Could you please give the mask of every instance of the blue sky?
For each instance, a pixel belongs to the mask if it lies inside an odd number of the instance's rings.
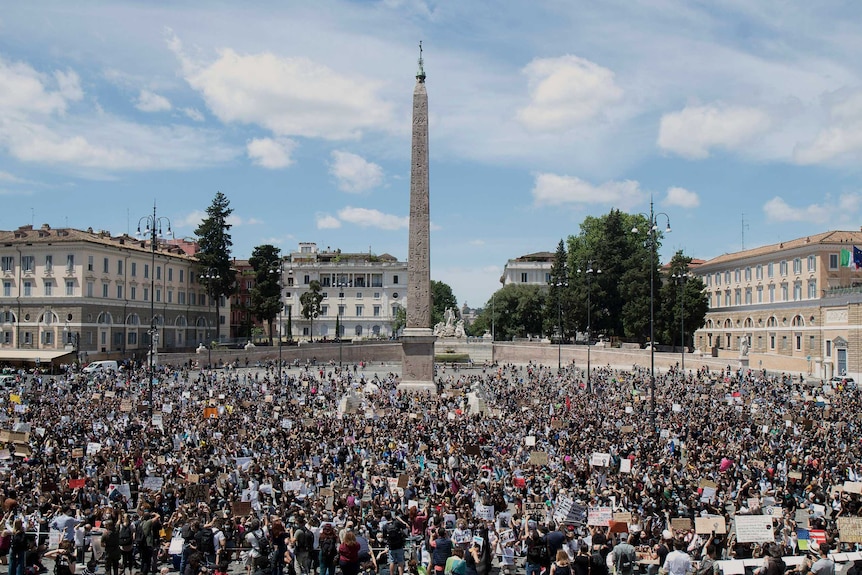
[[[256,244],[273,243],[287,253],[304,240],[348,251],[370,251],[406,258],[411,102],[419,40],[423,40],[430,107],[432,278],[450,283],[459,302],[480,307],[490,298],[508,258],[555,248],[559,239],[576,233],[584,216],[605,214],[611,207],[645,213],[652,194],[657,210],[669,214],[673,232],[664,239],[663,260],[678,249],[702,259],[741,249],[743,213],[747,248],[831,229],[857,229],[862,209],[859,166],[862,153],[862,7],[852,2],[614,0],[452,1],[411,0],[282,2],[82,2],[8,2],[0,17],[0,229],[32,223],[133,232],[155,202],[178,236],[190,236],[217,190],[227,195],[234,210],[234,257],[247,258]]]

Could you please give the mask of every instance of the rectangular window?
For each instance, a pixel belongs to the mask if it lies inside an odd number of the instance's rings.
[[[94,256],[90,255],[88,258],[87,271],[91,271],[90,272],[94,271]]]
[[[715,284],[716,286],[720,286],[721,284],[721,274],[717,272],[714,275],[715,280]]]
[[[781,301],[789,301],[789,289],[788,284],[785,283],[781,285]]]
[[[103,258],[103,273],[107,274],[108,272],[109,274],[109,258],[105,257],[107,258]]]
[[[116,288],[117,288],[116,293],[117,291],[117,299],[123,299],[124,297],[124,286],[122,285],[117,285]]]
[[[742,300],[741,289],[737,288],[734,291],[734,305],[740,305],[742,304]]]
[[[321,287],[332,287],[332,277],[327,275],[322,278],[321,279]],[[293,278],[289,278],[290,281]],[[291,285],[293,284],[288,284]]]
[[[86,289],[86,296],[90,298],[94,297],[94,282],[87,282]]]
[[[199,297],[199,305],[203,307],[203,306],[207,306],[206,299],[206,294],[200,294]]]
[[[173,281],[173,268],[169,267],[167,269],[168,277],[168,281],[171,282]]]
[[[807,271],[812,272],[816,271],[816,259],[817,259],[815,255],[809,255],[807,258]]]
[[[119,275],[123,275],[123,260],[118,260],[117,263],[117,274]]]
[[[162,300],[162,292],[161,288],[156,288],[155,293],[155,302],[161,302]]]
[[[47,296],[52,296],[53,294],[53,282],[51,281],[45,281],[44,284],[44,295]]]
[[[739,268],[734,269],[734,281],[738,284],[741,280],[741,273]]]
[[[800,258],[795,258],[793,261],[793,273],[796,274],[800,274],[802,271],[802,263]]]
[[[830,340],[826,340],[825,344],[825,356],[827,357],[831,357],[832,355],[832,341]]]
[[[178,301],[177,303],[181,305],[185,305],[186,301],[186,292],[181,290],[182,291],[178,291],[177,295],[178,297]]]
[[[731,304],[731,291],[726,289],[725,294],[725,306],[730,306]]]
[[[751,267],[746,267],[744,273],[745,282],[746,281],[751,281],[752,277],[752,272]]]
[[[35,260],[34,256],[22,256],[22,270],[25,272],[35,272]]]
[[[29,281],[24,281],[23,284],[24,293],[22,294],[26,297],[31,296],[32,292],[32,283]]]
[[[763,278],[763,266],[761,265],[757,265],[756,267],[755,276],[757,280],[762,280]]]
[[[383,287],[383,278],[382,274],[377,273],[371,275],[371,287],[375,288],[373,287],[379,288]]]
[[[771,284],[768,289],[769,293],[769,303],[774,303],[775,301],[775,285]]]
[[[8,332],[3,332],[3,343],[7,344],[11,344],[11,332],[6,331]]]
[[[381,306],[379,305],[374,305],[373,308],[373,316],[376,317],[380,317],[381,311]]]
[[[356,299],[362,299],[362,292],[357,292],[356,295]]]
[[[74,270],[75,264],[75,259],[74,254],[67,254],[67,257],[66,268],[68,272],[72,272]]]
[[[342,299],[346,296],[345,295],[343,291],[341,292],[339,292],[338,296],[341,300]]]
[[[75,282],[73,281],[66,281],[65,284],[65,292],[67,296],[73,296],[75,295],[74,290]]]
[[[168,289],[167,292],[167,303],[173,303],[173,291],[172,289]]]
[[[837,270],[839,266],[839,254],[836,254],[832,253],[834,254],[829,254],[829,269],[832,270]]]
[[[801,351],[801,339],[802,339],[801,335],[797,334],[796,334],[794,340],[795,338],[795,350],[797,351]]]
[[[193,306],[196,305],[196,292],[190,291],[189,294],[189,304]]]
[[[817,299],[817,280],[809,280],[807,287],[807,295],[808,299]]]
[[[786,260],[782,260],[779,265],[779,272],[781,276],[786,276],[788,273],[788,264]]]
[[[12,272],[14,269],[14,256],[3,256],[0,260],[0,266],[2,266],[2,272]]]
[[[128,334],[128,344],[131,345],[137,345],[137,332],[131,330]]]
[[[775,341],[775,336],[774,334],[770,334],[770,349],[773,350],[775,349],[776,339]]]
[[[802,285],[801,281],[795,281],[793,285],[793,297],[794,301],[802,300]]]
[[[520,277],[520,282],[523,283],[527,283],[528,279],[528,275],[527,272],[521,272]]]
[[[149,279],[150,275],[149,264],[144,263],[144,272],[143,276],[145,279]]]
[[[748,305],[752,304],[752,290],[750,287],[746,288],[745,289],[745,304]]]
[[[362,317],[363,315],[364,307],[361,305],[356,305],[355,307],[356,317]]]
[[[393,284],[399,284],[399,277],[398,275],[394,275],[393,278]]]
[[[771,262],[767,265],[767,277],[769,278],[773,278],[774,276],[774,264],[775,263]]]
[[[179,271],[179,283],[184,283],[184,271],[185,270],[181,269]]]
[[[328,314],[328,305],[321,305],[321,316],[327,316]]]
[[[156,271],[156,280],[161,280],[162,276],[162,267],[160,266],[156,266],[155,273]]]
[[[380,299],[381,297],[381,293],[379,292],[374,292],[373,294],[373,298],[376,299]]]
[[[731,280],[731,273],[728,269],[724,274],[724,283],[726,284],[730,284]]]
[[[24,345],[28,345],[32,344],[32,333],[30,332],[24,332]]]
[[[391,309],[391,314],[393,318],[396,316],[400,307],[399,305],[393,305]]]
[[[137,298],[137,290],[136,286],[130,286],[130,299],[132,300],[136,300]]]
[[[143,287],[143,301],[149,301],[150,299],[149,288],[147,287]]]
[[[12,282],[8,281],[4,281],[3,284],[3,296],[6,297],[11,297]]]
[[[303,278],[303,281],[304,285],[309,285],[310,283],[310,276],[307,274],[305,274]]]
[[[52,272],[53,270],[53,256],[51,255],[46,255],[45,258],[45,271],[48,272]]]
[[[137,275],[137,262],[131,262],[130,273],[131,277],[136,277]]]
[[[346,306],[344,305],[338,305],[338,315],[342,317],[345,315],[345,310]]]
[[[762,303],[763,301],[763,286],[757,286],[757,303]]]
[[[102,286],[102,297],[104,298],[108,298],[109,287],[107,283],[103,283]]]

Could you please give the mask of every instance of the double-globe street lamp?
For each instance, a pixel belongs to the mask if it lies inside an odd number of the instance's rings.
[[[671,233],[669,215],[663,212],[654,213],[654,205],[651,197],[649,215],[641,213],[640,215],[648,218],[647,241],[649,245],[650,255],[649,265],[650,269],[650,316],[649,320],[650,336],[650,390],[651,394],[650,403],[652,433],[655,432],[656,409],[655,404],[655,351],[654,322],[654,275],[656,266],[658,225],[657,221],[660,216],[664,216],[666,223],[665,233]],[[639,234],[639,230],[636,226],[632,228],[632,233]]]
[[[283,382],[282,353],[283,339],[283,323],[282,314],[285,306],[283,302],[284,290],[284,260],[282,259],[277,267],[273,267],[269,271],[270,274],[278,274],[279,299],[278,326],[278,365],[279,387]],[[292,276],[294,270],[288,270],[288,274]]]
[[[593,265],[593,261],[589,260],[586,265],[585,270],[577,269],[578,274],[584,273],[585,277],[587,290],[587,326],[586,330],[587,340],[587,392],[592,394],[591,377],[591,282],[593,275],[601,274],[602,270]]]
[[[685,377],[685,366],[684,361],[686,348],[685,344],[684,309],[685,287],[688,280],[692,275],[686,271],[679,271],[671,276],[679,287],[680,297],[680,311],[681,317],[680,321],[681,335],[681,356],[680,381],[683,381]]]
[[[211,307],[215,294],[214,286],[221,280],[221,278],[219,270],[213,267],[209,267],[202,277],[206,282],[209,300],[209,304]],[[208,369],[212,369],[211,353],[213,342],[210,340],[208,347]],[[207,329],[207,339],[210,339],[209,328]],[[214,321],[218,322],[219,318],[214,316]],[[217,327],[217,322],[212,325]],[[215,314],[217,308],[214,308],[214,314]]]
[[[339,346],[339,369],[342,369],[343,353],[343,340],[342,333],[344,330],[343,324],[340,320],[341,316],[341,311],[340,307],[344,304],[339,304],[339,309],[336,310],[336,335]],[[336,282],[335,286],[340,290],[346,287],[351,287],[353,283],[341,278]],[[343,302],[343,292],[339,291],[339,300]]]
[[[562,306],[562,289],[568,287],[568,282],[562,281],[557,281],[554,285],[557,289],[556,293],[558,306],[558,373],[561,373],[561,349],[563,337],[562,312],[561,314]]]
[[[152,417],[153,407],[153,398],[152,394],[153,382],[155,377],[154,368],[155,343],[158,336],[158,328],[155,317],[155,267],[157,246],[159,238],[165,237],[162,233],[162,225],[166,226],[168,236],[172,235],[170,218],[162,216],[157,216],[156,204],[154,201],[153,214],[139,218],[136,235],[144,238],[149,236],[151,252],[150,287],[149,297],[150,301],[150,327],[147,332],[149,345],[148,356],[148,375],[147,398],[150,417]],[[142,233],[141,223],[145,223],[145,228]]]

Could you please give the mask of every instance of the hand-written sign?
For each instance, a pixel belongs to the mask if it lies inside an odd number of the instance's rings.
[[[588,526],[598,526],[607,527],[613,519],[613,511],[611,507],[588,507],[587,522]]]
[[[530,453],[530,457],[529,462],[532,465],[537,465],[541,466],[548,465],[548,456],[547,452],[539,451],[535,451]]]
[[[673,532],[688,532],[691,528],[691,518],[671,518],[671,525]]]
[[[839,517],[837,520],[837,524],[841,543],[862,543],[862,517]]]
[[[610,461],[611,457],[609,453],[603,453],[595,452],[591,454],[590,465],[596,467],[607,467],[610,465]]]
[[[775,539],[772,517],[761,515],[735,515],[735,526],[738,543],[752,543],[773,542]]]

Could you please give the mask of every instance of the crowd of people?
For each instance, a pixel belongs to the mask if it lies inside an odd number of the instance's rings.
[[[0,486],[4,496],[5,528],[0,545],[11,575],[40,572],[45,552],[65,569],[141,575],[176,569],[187,575],[242,569],[260,575],[356,575],[361,571],[446,575],[487,575],[491,570],[529,575],[627,575],[636,570],[674,575],[717,572],[720,560],[762,558],[761,573],[776,575],[788,569],[831,575],[814,557],[796,562],[784,558],[815,553],[828,563],[831,551],[856,551],[855,518],[862,516],[859,392],[786,375],[727,369],[658,372],[652,398],[649,370],[594,368],[589,393],[580,366],[497,365],[437,372],[439,393],[399,393],[397,376],[364,364],[347,368],[310,364],[280,369],[276,366],[199,370],[161,365],[151,389],[144,369],[131,366],[87,375],[71,367],[63,375],[24,376],[3,400],[0,420]],[[746,516],[768,516],[769,539],[753,534]]]

